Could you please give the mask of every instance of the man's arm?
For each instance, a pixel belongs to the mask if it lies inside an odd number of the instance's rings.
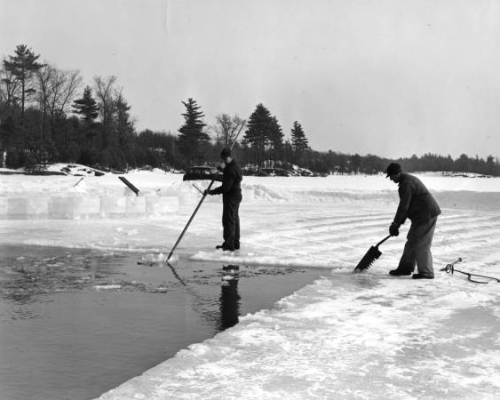
[[[218,187],[214,189],[207,191],[207,194],[213,195],[225,193],[229,191],[231,189],[236,178],[236,175],[234,171],[228,171],[228,173],[224,174],[223,179],[221,186]]]
[[[407,213],[409,208],[413,193],[412,186],[409,182],[403,182],[399,189],[400,202],[396,213],[394,219],[393,223],[398,227],[404,223],[407,217]]]

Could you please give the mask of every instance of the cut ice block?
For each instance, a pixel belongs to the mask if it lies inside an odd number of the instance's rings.
[[[85,212],[86,218],[90,219],[97,218],[100,216],[101,205],[101,201],[100,197],[96,196],[92,196],[88,197],[84,197],[85,201]]]
[[[80,219],[86,215],[86,211],[84,198],[79,196],[57,196],[49,198],[48,207],[48,211],[49,219]]]
[[[20,197],[9,197],[7,201],[8,202],[7,207],[8,219],[27,219],[27,199]]]
[[[142,216],[145,215],[146,209],[146,198],[144,197],[137,197],[127,196],[126,199],[126,213],[128,217],[138,216]]]
[[[124,216],[126,212],[126,197],[121,197],[101,196],[101,204],[100,211],[101,217],[113,217]]]
[[[170,213],[174,213],[178,211],[179,207],[179,196],[162,196],[152,195],[146,197],[146,213],[149,215],[164,215]]]
[[[48,211],[49,195],[41,195],[34,193],[30,194],[26,197],[27,204],[26,205],[27,219],[46,219],[48,216]]]

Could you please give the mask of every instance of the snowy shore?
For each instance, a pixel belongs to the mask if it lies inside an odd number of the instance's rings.
[[[457,269],[500,278],[500,179],[470,178],[425,174],[420,176],[435,195],[444,211],[439,219],[433,247],[436,280],[426,282],[389,278],[387,272],[397,264],[404,242],[407,223],[398,238],[392,238],[381,247],[382,256],[366,274],[352,275],[351,271],[370,246],[384,237],[397,206],[397,186],[383,176],[331,176],[323,178],[270,178],[244,177],[244,200],[241,207],[243,250],[230,260],[235,263],[325,267],[324,278],[281,300],[274,308],[242,317],[239,324],[202,343],[194,344],[163,363],[100,397],[102,399],[495,399],[500,391],[500,305],[499,283],[479,284],[469,282],[464,275],[437,271],[460,256],[465,260]],[[201,196],[191,183],[182,182],[182,175],[135,171],[125,176],[142,191],[137,197],[114,176],[87,177],[75,187],[78,177],[0,176],[1,198],[33,198],[33,192],[51,198],[70,192],[83,198],[109,196],[119,199],[169,196],[173,208],[130,215],[125,214],[17,219],[9,218],[8,209],[0,220],[1,242],[168,253]],[[208,197],[177,251],[196,259],[222,259],[210,249],[221,239],[221,206],[219,197]]]

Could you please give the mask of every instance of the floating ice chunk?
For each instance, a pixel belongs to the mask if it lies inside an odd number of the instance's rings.
[[[92,287],[96,290],[112,290],[121,289],[121,285],[115,284],[105,284],[101,285],[95,285]]]
[[[175,254],[173,254],[168,260],[168,257],[162,253],[148,253],[150,254],[146,254],[141,257],[141,261],[139,264],[147,265],[164,264],[168,262],[170,264],[174,264],[178,262],[179,261],[179,257]]]
[[[143,255],[142,258],[143,263],[149,263],[147,264],[166,262],[167,258],[164,254],[160,252],[161,253],[151,253]]]
[[[142,256],[142,261],[148,263],[160,262],[164,261],[164,257],[163,253],[155,254],[156,253],[151,253]]]
[[[174,264],[178,263],[179,259],[178,255],[177,254],[173,254],[168,261],[170,264]],[[166,257],[165,260],[166,261],[167,261]]]

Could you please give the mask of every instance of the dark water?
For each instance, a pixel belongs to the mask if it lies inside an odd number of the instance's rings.
[[[237,323],[239,316],[273,306],[275,302],[329,272],[322,269],[293,269],[239,266],[239,274],[224,273],[222,264],[189,261],[183,258],[174,266],[142,266],[137,264],[140,254],[104,253],[96,251],[39,247],[0,246],[0,399],[5,400],[81,400],[92,399],[171,357],[179,350],[192,343],[200,342]]]

